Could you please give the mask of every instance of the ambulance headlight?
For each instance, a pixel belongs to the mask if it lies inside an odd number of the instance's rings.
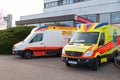
[[[91,56],[93,52],[93,50],[89,50],[91,51],[87,51],[84,55],[85,56]]]
[[[65,54],[65,52],[63,48],[62,50],[62,54]]]

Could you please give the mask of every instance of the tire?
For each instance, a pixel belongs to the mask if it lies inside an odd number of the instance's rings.
[[[69,67],[72,65],[66,62],[66,66]]]
[[[113,53],[113,58],[110,60],[108,61],[112,62],[116,62],[114,61],[115,59],[118,55],[118,51],[117,51]]]
[[[29,59],[32,58],[32,51],[28,51],[30,50],[26,51],[25,51],[23,55],[23,56],[25,59]]]
[[[100,65],[100,59],[99,58],[95,58],[94,63],[93,61],[93,65],[90,66],[90,69],[95,70],[95,71],[99,69],[98,68]]]
[[[114,59],[114,64],[116,67],[120,69],[120,53],[118,53]]]

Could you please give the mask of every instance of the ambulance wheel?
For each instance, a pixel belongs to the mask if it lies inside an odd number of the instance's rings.
[[[32,51],[28,50],[24,52],[24,57],[25,59],[29,59],[32,58]]]
[[[100,65],[100,61],[99,58],[95,58],[95,59],[92,66],[90,67],[91,69],[96,71]]]
[[[120,69],[120,56],[116,56],[118,57],[114,58],[114,65],[118,68]]]
[[[66,66],[69,67],[72,65],[66,62]]]
[[[113,62],[114,62],[115,58],[119,55],[118,51],[115,51],[113,54],[113,58],[108,61]]]

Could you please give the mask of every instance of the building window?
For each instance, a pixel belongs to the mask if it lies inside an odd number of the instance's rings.
[[[70,4],[70,0],[67,0],[67,4]]]
[[[97,22],[97,18],[98,19],[96,14],[91,14],[93,15],[82,15],[81,17],[85,18],[92,21]]]
[[[87,18],[87,17],[88,16],[84,15],[80,17]]]
[[[55,5],[55,3],[53,1],[51,4],[51,7],[54,7]]]
[[[94,21],[95,23],[97,19],[96,15],[89,15],[88,14],[87,19]]]
[[[54,26],[55,24],[55,22],[49,22],[47,23],[41,23],[40,27],[41,26]]]
[[[59,6],[63,5],[63,1],[61,0],[59,1],[58,2],[58,6]]]
[[[82,2],[86,0],[78,0],[78,2]]]
[[[100,22],[110,22],[110,15],[112,14],[108,13],[102,13],[104,14],[100,14]]]
[[[48,8],[49,6],[49,4],[47,2],[45,5],[44,3],[44,8]]]
[[[114,23],[120,23],[120,12],[114,12],[116,13],[112,13],[111,16],[111,22]]]
[[[51,3],[46,3],[44,4],[44,8],[48,8],[58,6],[70,4],[79,2],[88,1],[90,0],[58,0],[60,1],[49,2]]]
[[[54,2],[46,3],[44,6],[44,8],[48,8],[58,6],[58,1],[56,1]]]
[[[74,24],[74,22],[72,21],[59,21],[61,22],[56,22],[56,24],[54,25],[59,26],[71,26],[71,28]]]
[[[70,0],[70,4],[74,2],[74,0]]]
[[[58,2],[56,0],[55,5],[56,6],[58,6]]]
[[[62,0],[63,5],[66,5],[67,4],[67,0]]]
[[[48,8],[51,7],[51,3],[48,3]]]
[[[68,0],[63,0],[63,5],[70,3],[68,1]]]

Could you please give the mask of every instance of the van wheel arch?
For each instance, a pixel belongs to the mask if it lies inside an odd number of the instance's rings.
[[[119,55],[119,51],[117,50],[113,53],[115,53],[115,57]]]
[[[113,53],[113,59],[109,60],[112,62],[114,62],[115,58],[119,55],[119,51],[117,50],[116,49]]]
[[[114,58],[118,56],[119,55],[119,51],[118,50],[114,50],[111,54],[107,56],[108,61],[110,62],[114,62]]]

